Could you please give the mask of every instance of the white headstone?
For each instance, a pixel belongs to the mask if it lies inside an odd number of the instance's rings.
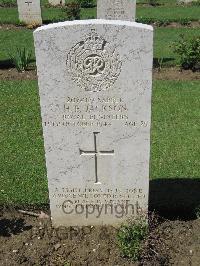
[[[121,20],[135,21],[136,5],[136,0],[97,0],[97,18],[102,19]]]
[[[47,0],[49,1],[49,5],[50,4],[53,6],[61,5],[65,5],[65,0]]]
[[[40,0],[17,0],[18,10],[19,15],[19,19],[20,21],[25,23],[26,24],[33,24],[40,25],[42,24],[41,9],[40,4]]]
[[[54,226],[98,225],[107,224],[118,225],[129,217],[136,216],[141,212],[147,212],[148,206],[150,136],[153,44],[153,31],[151,26],[131,22],[104,20],[86,20],[60,23],[40,27],[34,33],[39,83],[39,88],[45,148],[52,221]]]

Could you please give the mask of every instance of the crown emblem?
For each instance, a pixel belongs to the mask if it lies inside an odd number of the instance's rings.
[[[94,29],[91,29],[90,33],[81,41],[75,44],[68,53],[66,62],[67,70],[70,75],[72,80],[80,87],[87,91],[92,91],[96,92],[98,91],[107,90],[117,79],[120,74],[122,61],[121,63],[118,53],[116,52],[116,48],[109,44],[102,36],[98,35]]]
[[[98,36],[98,35],[95,30],[92,29],[90,35],[86,37],[84,45],[84,48],[88,50],[94,51],[98,50],[102,50],[104,45],[105,45],[106,42],[105,41],[102,37]]]

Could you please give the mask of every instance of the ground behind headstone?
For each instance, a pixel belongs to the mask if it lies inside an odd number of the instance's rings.
[[[43,220],[30,216],[21,214],[16,210],[10,209],[1,210],[0,223],[0,239],[1,243],[0,250],[0,265],[86,265],[137,265],[140,263],[134,263],[127,259],[122,257],[116,243],[116,229],[112,227],[86,227],[78,228],[76,227],[53,229],[49,220]],[[199,265],[200,261],[200,248],[199,244],[200,238],[199,234],[200,226],[200,219],[187,221],[176,220],[174,221],[164,220],[151,232],[149,242],[154,245],[154,256],[149,248],[145,254],[146,258],[141,265]]]

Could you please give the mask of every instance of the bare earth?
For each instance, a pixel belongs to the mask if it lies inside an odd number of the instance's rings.
[[[164,68],[160,70],[162,71],[158,71],[158,69],[154,69],[153,74],[153,79],[164,80],[200,80],[200,72],[193,72],[190,70],[183,70],[181,71],[178,67],[174,67],[172,68]],[[37,75],[36,70],[31,70],[20,73],[14,68],[9,68],[11,69],[0,69],[0,80],[33,80],[37,79]]]
[[[147,265],[151,266],[168,265],[187,266],[191,265],[196,266],[200,265],[200,219],[188,221],[174,220],[176,221],[164,220],[151,230],[148,241],[146,241],[147,247],[140,262],[134,263],[127,259],[122,257],[118,248],[116,237],[117,229],[110,227],[88,227],[78,228],[76,227],[52,229],[50,219],[43,219],[19,213],[16,209],[2,209],[0,213],[0,265],[6,266],[29,265],[44,265],[53,266],[70,265],[74,266],[87,265],[91,266],[98,265],[116,265]],[[50,212],[46,209],[44,212]],[[39,212],[35,209],[34,212]]]
[[[176,22],[170,22],[166,25],[164,24],[160,27],[173,28],[198,28],[200,25],[200,21],[192,21],[185,25],[180,24],[182,23]],[[2,24],[1,26],[0,24],[0,29],[7,30],[13,29],[15,30],[28,29],[32,30],[36,28],[38,28],[31,25],[25,26],[21,25],[7,24]],[[156,23],[149,24],[156,28],[157,27],[159,27],[158,23],[154,22]]]

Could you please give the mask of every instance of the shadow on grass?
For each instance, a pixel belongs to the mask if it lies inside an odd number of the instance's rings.
[[[52,20],[43,20],[43,24],[46,25],[52,23]]]
[[[1,219],[0,220],[0,236],[9,237],[12,235],[16,235],[24,231],[29,230],[33,227],[31,226],[26,226],[24,219],[9,219],[3,218]]]
[[[8,60],[0,60],[0,69],[4,69],[4,70],[12,68],[15,68],[15,66],[12,60],[10,59],[6,59]],[[36,61],[35,59],[31,59],[29,63],[29,70],[34,70],[35,68]]]
[[[47,20],[43,20],[43,25],[47,25],[53,23],[63,22],[67,20],[67,17],[66,19],[64,18],[54,18],[56,19]]]
[[[14,68],[15,67],[11,59],[6,59],[8,60],[0,60],[0,69],[5,69]]]
[[[200,179],[180,178],[175,179],[156,179],[150,181],[149,202],[149,207],[150,211],[156,211],[160,215],[166,218],[171,219],[176,219],[178,218],[184,220],[190,220],[196,218],[196,209],[200,207]]]
[[[175,61],[175,58],[153,58],[153,66],[154,68],[158,68],[163,65],[173,65],[173,61]]]

